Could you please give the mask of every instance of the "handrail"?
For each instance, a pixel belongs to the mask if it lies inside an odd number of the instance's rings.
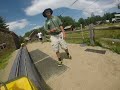
[[[34,66],[33,62],[30,57],[28,52],[27,47],[22,47],[20,48],[15,60],[10,73],[9,76],[9,80],[13,79],[17,77],[25,76],[29,78],[36,86],[39,90],[45,90],[43,86],[41,85],[43,81],[42,80],[44,79],[40,79],[43,77],[41,77],[36,69],[35,64]]]

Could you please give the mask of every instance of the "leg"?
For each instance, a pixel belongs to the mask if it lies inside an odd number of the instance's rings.
[[[40,41],[40,37],[38,40]]]
[[[58,66],[62,66],[62,60],[60,54],[59,50],[58,52],[57,50],[56,53],[58,60]],[[55,48],[55,47],[54,46],[54,48]],[[55,52],[55,49],[54,50]]]
[[[42,36],[42,43],[44,43],[44,38]]]
[[[64,49],[69,59],[71,59],[72,58],[70,54],[69,53],[67,45],[68,44],[64,41],[66,40],[61,39],[60,42],[61,47]]]
[[[68,49],[65,49],[65,51],[69,59],[72,59],[71,55],[69,53]]]
[[[56,43],[52,44],[53,49],[56,53],[58,60],[61,60],[59,49],[59,45],[57,43],[55,44]]]
[[[60,57],[60,54],[58,50],[56,53],[56,54],[59,60]]]
[[[65,49],[66,54],[69,55],[69,53],[68,49]]]
[[[52,37],[51,40],[51,44],[53,49],[56,53],[58,60],[58,66],[62,66],[62,60],[60,56],[59,49],[59,44],[58,40],[54,37]]]
[[[57,52],[56,53],[56,54],[58,58],[58,66],[62,66],[62,59],[61,59],[59,51]]]
[[[43,44],[43,39],[41,38],[40,39],[40,40]]]

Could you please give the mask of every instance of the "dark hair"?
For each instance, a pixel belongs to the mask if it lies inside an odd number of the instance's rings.
[[[46,11],[50,11],[51,15],[53,12],[54,11],[50,8],[48,8],[44,10],[42,14],[43,14],[44,17],[48,17],[46,15]]]

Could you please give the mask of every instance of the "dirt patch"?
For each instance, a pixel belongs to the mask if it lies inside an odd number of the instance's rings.
[[[71,60],[64,58],[63,63],[68,69],[67,69],[63,72],[64,73],[58,74],[53,71],[55,69],[49,70],[50,67],[54,66],[54,68],[56,68],[54,63],[50,63],[50,58],[48,63],[43,60],[36,65],[40,67],[40,71],[44,72],[48,67],[49,73],[54,73],[54,75],[51,75],[49,78],[45,79],[46,82],[52,90],[120,90],[120,59],[119,61],[120,56],[120,55],[119,55],[108,50],[100,47],[92,47],[88,46],[82,47],[78,44],[68,44],[69,50],[72,57],[72,60]],[[57,58],[51,47],[50,43],[44,43],[42,44],[38,42],[39,43],[34,43],[27,45],[29,52],[36,51],[34,50],[39,50],[43,52],[51,57],[56,61],[57,61]],[[91,52],[87,52],[85,51],[87,48],[99,50],[106,50],[106,53],[104,54],[95,53]],[[43,61],[45,66],[46,64],[46,66],[41,67],[41,65]],[[59,51],[63,54],[65,52],[63,50]],[[37,56],[34,54],[30,54],[34,56],[31,57],[33,57]],[[37,61],[40,57],[36,59]],[[42,77],[44,77],[43,75]]]

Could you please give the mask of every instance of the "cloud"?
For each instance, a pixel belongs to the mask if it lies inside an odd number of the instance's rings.
[[[9,29],[12,31],[19,29],[22,29],[26,27],[29,23],[26,19],[22,19],[20,20],[9,22],[6,24],[9,25]]]
[[[84,13],[89,13],[87,14],[85,15],[90,15],[92,11],[93,12],[96,14],[103,14],[104,10],[108,10],[107,9],[115,7],[117,2],[115,2],[111,0],[78,0],[73,6],[69,6],[76,0],[65,0],[67,1],[63,0],[32,0],[31,2],[31,6],[29,6],[25,9],[25,13],[30,16],[32,16],[42,13],[44,9],[49,8],[55,9],[63,7],[65,7],[73,9],[82,10],[84,15]],[[112,3],[109,3],[110,2]]]
[[[38,25],[38,26],[33,27],[32,30],[35,29],[37,29],[41,27],[41,26]]]
[[[29,24],[31,26],[35,26],[37,24],[31,24],[33,23]]]

